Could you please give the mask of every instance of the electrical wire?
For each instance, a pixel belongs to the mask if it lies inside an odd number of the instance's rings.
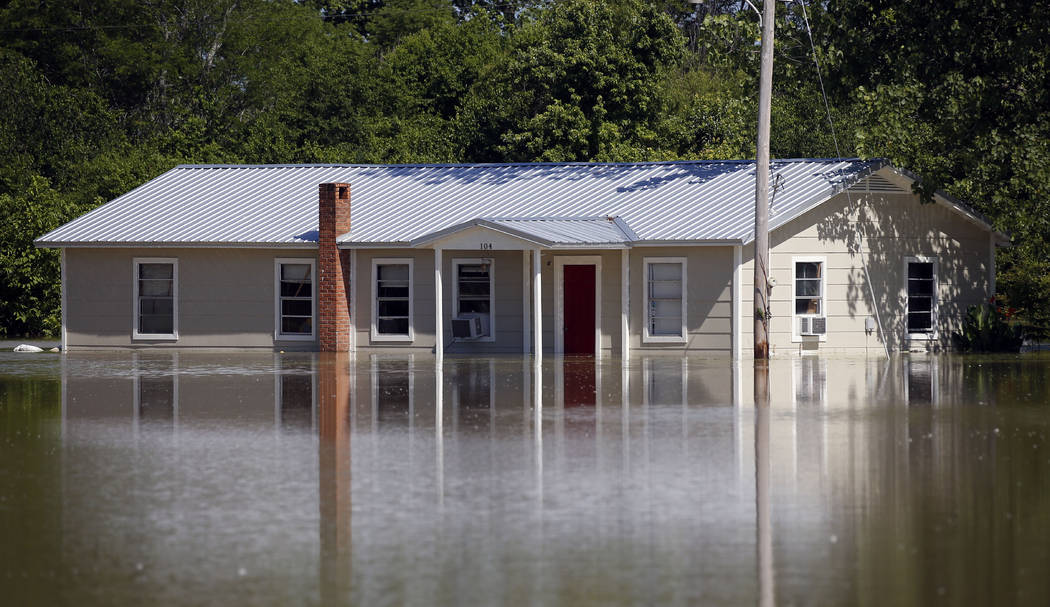
[[[837,157],[842,158],[831,110],[822,77],[822,72],[813,38],[805,0],[798,0],[801,6],[808,37],[811,45],[811,50],[817,74],[818,80]],[[890,356],[888,337],[884,329],[864,253],[865,236],[863,223],[858,221],[857,229],[860,240],[857,247],[872,303],[872,307],[881,336],[886,356]],[[848,207],[853,209],[853,203],[849,187],[844,188],[847,199]],[[867,180],[867,197],[870,198],[870,180]]]

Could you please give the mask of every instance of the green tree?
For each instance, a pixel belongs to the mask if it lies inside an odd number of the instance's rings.
[[[1000,289],[1031,322],[1047,330],[1050,321],[1050,187],[1050,63],[1046,51],[1046,32],[1050,31],[1050,12],[1045,2],[1019,3],[962,0],[948,4],[922,3],[911,0],[881,0],[866,3],[828,2],[820,24],[822,47],[834,66],[831,79],[837,94],[855,94],[863,120],[857,129],[858,147],[864,155],[884,157],[923,176],[921,191],[927,195],[939,188],[971,202],[1000,228],[1011,233],[1017,247],[1001,251]]]
[[[660,157],[666,153],[656,131],[664,106],[661,84],[663,76],[680,61],[683,45],[680,34],[668,16],[648,4],[632,1],[611,3],[588,0],[566,0],[544,9],[535,20],[526,23],[514,34],[503,90],[515,93],[508,102],[513,121],[503,135],[502,153],[510,160],[621,160]]]

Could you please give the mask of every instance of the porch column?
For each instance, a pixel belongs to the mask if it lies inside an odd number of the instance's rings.
[[[629,249],[621,249],[621,256],[621,359],[624,364],[628,362],[630,357],[629,342],[629,320],[630,306],[629,302],[630,286]]]
[[[352,248],[349,252],[350,268],[350,291],[348,308],[350,312],[350,323],[349,328],[350,332],[349,341],[349,345],[351,353],[356,353],[357,345],[357,331],[359,326],[357,292],[357,288],[359,280],[359,274],[357,264],[357,250]]]
[[[522,324],[523,354],[527,354],[531,353],[531,338],[530,334],[531,330],[530,295],[530,251],[524,248],[522,252],[523,269],[522,280],[523,311]]]
[[[733,247],[733,266],[731,316],[732,314],[731,331],[731,351],[733,360],[740,360],[742,348],[742,324],[744,317],[741,296],[741,284],[743,275],[742,268],[742,246],[738,245]]]
[[[444,342],[443,337],[443,314],[442,269],[442,248],[434,248],[434,272],[435,320],[435,353],[438,359],[443,357]]]
[[[535,248],[532,251],[533,273],[532,287],[533,303],[532,309],[533,319],[532,325],[533,333],[533,346],[534,360],[535,364],[539,365],[542,357],[542,319],[541,296],[541,271],[542,269],[539,249]]]

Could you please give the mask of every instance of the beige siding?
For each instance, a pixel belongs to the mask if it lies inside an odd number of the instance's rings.
[[[315,252],[310,250],[244,249],[169,249],[86,248],[66,250],[67,346],[72,349],[91,347],[203,347],[316,349],[316,342],[274,342],[274,259],[279,257],[316,259]],[[154,341],[132,340],[133,315],[133,259],[140,257],[178,258],[178,284],[179,296],[178,341]]]
[[[352,279],[358,284],[352,287],[354,299],[351,309],[352,326],[356,334],[356,347],[362,351],[370,348],[387,349],[411,349],[431,351],[435,344],[434,283],[434,252],[429,250],[405,249],[363,249],[356,252],[357,260]],[[413,316],[412,320],[414,339],[410,342],[373,341],[371,334],[373,304],[372,286],[375,279],[373,275],[373,260],[379,258],[413,260],[413,281],[412,288]]]
[[[523,271],[522,251],[447,250],[443,251],[443,292],[444,336],[447,353],[519,353],[523,351],[522,331]],[[450,322],[456,312],[454,297],[454,282],[456,278],[452,263],[457,259],[491,259],[493,263],[494,309],[494,341],[460,341],[453,343]],[[433,260],[429,264],[433,272]]]
[[[691,246],[687,247],[639,247],[632,249],[630,256],[631,306],[631,349],[703,352],[727,354],[731,351],[732,325],[733,247]],[[687,272],[686,280],[688,301],[686,310],[687,338],[686,343],[643,343],[643,331],[646,321],[644,306],[646,283],[644,260],[651,257],[685,257]]]
[[[882,352],[884,337],[893,351],[919,347],[948,347],[951,333],[969,306],[986,300],[990,292],[989,232],[940,204],[922,204],[912,193],[839,194],[829,202],[775,230],[770,237],[770,269],[776,284],[771,293],[770,346],[776,355],[811,349],[832,352]],[[792,261],[794,255],[827,258],[826,283],[827,338],[819,342],[812,338],[793,338]],[[937,306],[937,341],[929,344],[906,339],[904,265],[906,257],[929,257],[936,260],[938,277]],[[753,323],[750,313],[753,308],[753,248],[744,246],[742,280],[743,352],[749,355],[753,341]],[[877,329],[869,335],[865,330],[865,318],[876,319],[876,309],[886,337]]]

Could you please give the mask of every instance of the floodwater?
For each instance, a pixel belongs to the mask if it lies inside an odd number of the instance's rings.
[[[431,355],[358,357],[305,354],[201,354],[197,353],[0,354],[0,600],[3,604],[136,605],[144,604],[571,605],[1050,605],[1050,357],[1037,354],[998,358],[905,356],[888,360],[806,358],[771,362],[771,406],[753,407],[751,364],[668,356],[601,361],[546,359],[539,373],[523,358],[447,358],[439,368]]]

